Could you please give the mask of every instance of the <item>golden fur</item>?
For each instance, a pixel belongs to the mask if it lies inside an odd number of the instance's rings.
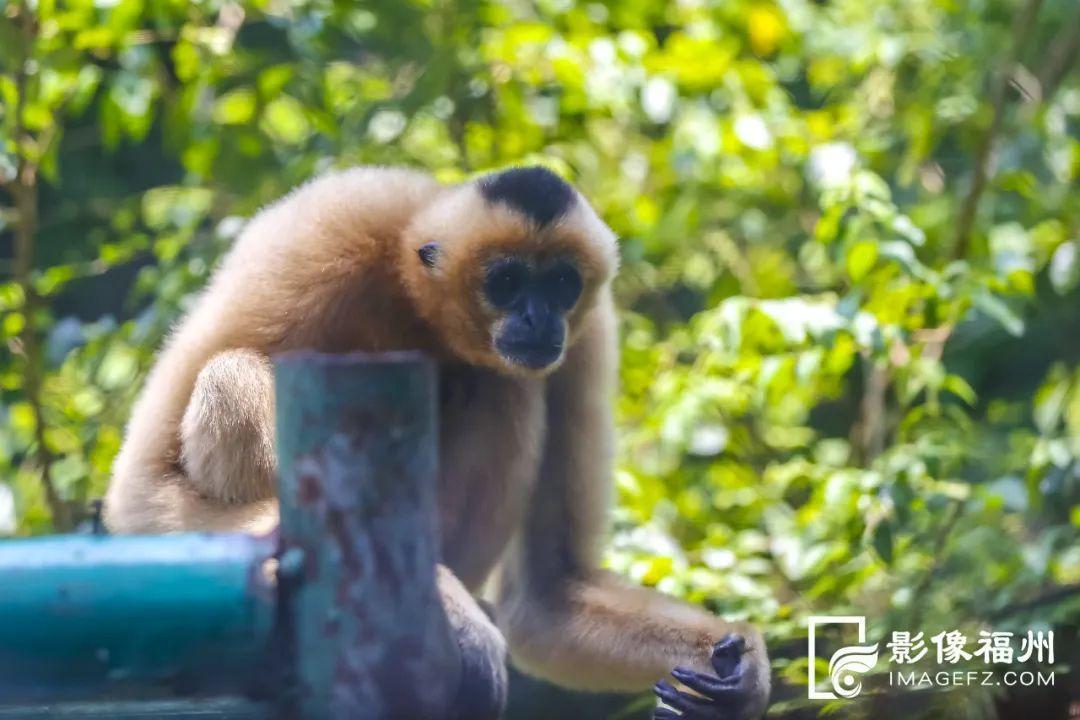
[[[134,409],[106,501],[106,523],[119,533],[270,528],[277,518],[274,484],[272,379],[268,356],[292,348],[344,351],[422,350],[439,361],[442,386],[440,508],[444,566],[438,571],[448,613],[468,626],[478,646],[502,653],[502,635],[478,620],[480,611],[464,587],[476,592],[502,559],[496,619],[516,661],[531,672],[566,685],[601,690],[642,690],[679,664],[707,670],[711,645],[734,628],[746,638],[754,669],[755,696],[746,716],[761,712],[768,694],[768,666],[761,635],[649,590],[629,587],[595,569],[607,515],[613,444],[611,409],[617,365],[614,312],[609,287],[617,262],[615,238],[580,195],[560,219],[540,228],[510,207],[485,201],[474,182],[444,187],[423,173],[400,169],[360,167],[319,177],[253,217],[204,292],[166,343]],[[583,277],[584,294],[566,317],[568,342],[558,363],[542,372],[524,371],[508,363],[492,348],[492,334],[501,320],[480,294],[483,266],[495,254],[571,259]],[[417,249],[435,241],[440,247],[435,268],[419,262]]]

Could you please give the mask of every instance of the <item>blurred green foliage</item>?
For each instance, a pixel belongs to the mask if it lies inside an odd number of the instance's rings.
[[[776,716],[815,715],[805,699],[805,616],[812,614],[866,614],[874,638],[898,630],[1057,628],[1060,685],[1074,684],[1080,605],[1080,85],[1074,66],[1080,22],[1075,0],[630,0],[623,2],[311,1],[0,0],[0,335],[0,532],[24,534],[71,528],[105,487],[127,410],[162,337],[251,212],[326,167],[363,163],[404,163],[428,168],[447,181],[513,163],[544,162],[577,183],[622,238],[623,269],[616,289],[624,312],[618,507],[609,563],[633,578],[763,625],[775,650]],[[823,707],[846,717],[990,717],[1011,707],[1001,688],[961,687],[930,693],[892,692],[870,680],[861,700]]]

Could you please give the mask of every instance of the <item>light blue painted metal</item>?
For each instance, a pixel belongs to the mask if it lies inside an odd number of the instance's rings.
[[[252,673],[265,663],[273,622],[274,594],[262,568],[274,550],[274,539],[235,534],[146,537],[58,536],[0,542],[0,705],[22,702],[212,694],[237,691],[251,685]]]

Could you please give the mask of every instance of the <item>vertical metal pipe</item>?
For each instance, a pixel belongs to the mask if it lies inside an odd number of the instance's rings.
[[[433,365],[415,353],[337,356],[301,352],[275,358],[281,536],[282,616],[294,625],[281,630],[293,638],[299,716],[315,718],[446,718],[457,683],[457,657],[435,584],[434,568],[438,558],[436,527],[436,380]]]

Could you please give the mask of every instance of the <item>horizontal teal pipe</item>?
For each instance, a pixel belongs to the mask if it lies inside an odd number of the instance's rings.
[[[268,720],[277,717],[273,706],[240,698],[219,698],[183,700],[130,701],[85,703],[70,703],[0,708],[0,720]]]
[[[245,694],[267,676],[274,615],[274,593],[264,568],[274,549],[274,540],[238,534],[188,534],[150,537],[61,536],[0,542],[0,705],[98,699]]]

